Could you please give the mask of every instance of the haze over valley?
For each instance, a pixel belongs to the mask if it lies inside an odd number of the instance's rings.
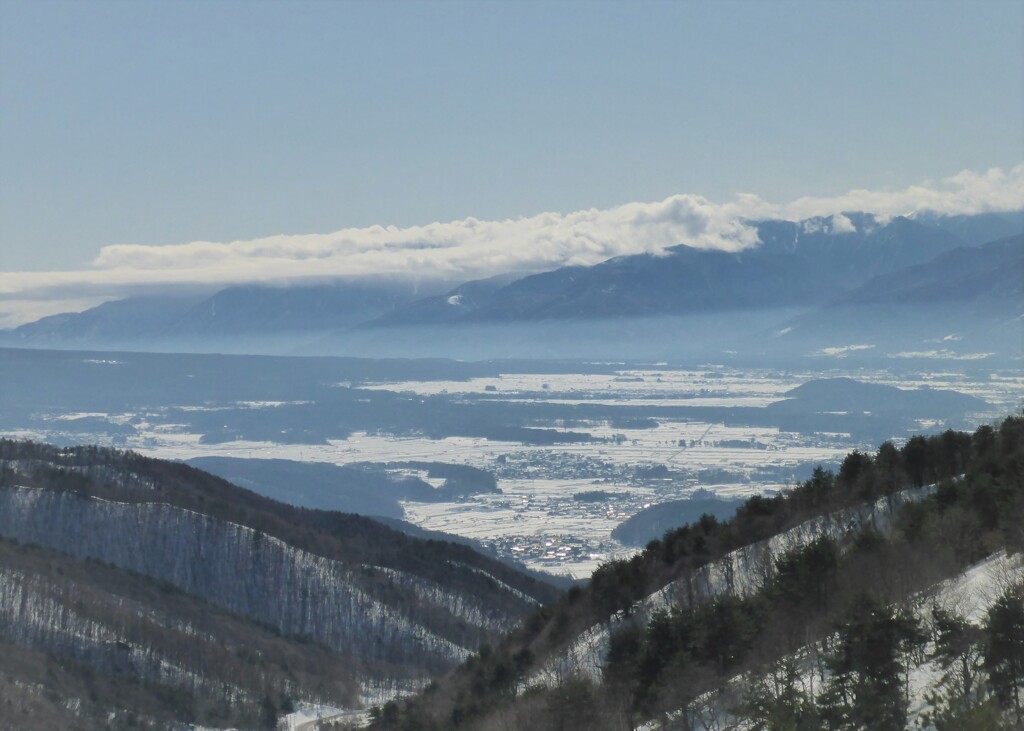
[[[494,731],[1013,731],[1024,727],[1024,61],[1024,5],[1006,0],[517,2],[508,0],[260,1],[0,0],[0,729]]]

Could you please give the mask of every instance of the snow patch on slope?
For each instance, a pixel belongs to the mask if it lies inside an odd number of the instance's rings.
[[[891,533],[893,517],[903,504],[923,499],[934,492],[935,485],[905,490],[882,498],[874,502],[817,517],[767,539],[735,550],[652,593],[633,608],[631,616],[643,622],[659,609],[669,610],[674,606],[692,606],[722,595],[750,596],[763,588],[774,573],[776,561],[789,551],[824,537],[840,541],[870,528],[885,534]],[[551,658],[525,682],[525,686],[542,685],[552,687],[575,675],[582,675],[599,682],[612,632],[628,618],[620,613],[604,623],[595,624],[576,638],[562,653]]]

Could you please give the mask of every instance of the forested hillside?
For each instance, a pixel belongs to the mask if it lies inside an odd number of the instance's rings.
[[[1021,723],[1021,693],[1024,682],[1024,588],[1018,555],[1024,545],[1024,418],[1009,417],[996,427],[982,426],[973,435],[950,431],[933,437],[915,437],[899,448],[886,442],[873,454],[851,452],[836,474],[818,469],[809,481],[781,496],[750,498],[727,523],[709,517],[665,534],[632,559],[604,564],[586,587],[570,590],[559,603],[540,609],[500,645],[485,649],[447,678],[414,699],[381,707],[375,716],[378,728],[419,729],[577,728],[622,729],[638,727],[685,729],[904,729],[911,721],[932,722],[940,729],[1015,728]],[[986,591],[998,596],[968,596],[980,603],[973,613],[943,599],[942,582],[987,559],[1004,571]]]
[[[459,545],[413,539],[361,517],[284,506],[183,464],[93,447],[62,449],[28,442],[0,441],[0,688],[4,688],[3,722],[9,725],[98,728],[197,723],[208,726],[267,727],[298,703],[353,707],[373,702],[372,723],[379,729],[800,729],[902,729],[919,723],[940,729],[1015,728],[1021,721],[1024,638],[1024,416],[968,434],[951,431],[849,454],[835,473],[819,468],[808,481],[779,496],[750,498],[725,522],[709,516],[666,533],[630,560],[604,563],[589,582],[558,597],[556,590]],[[434,677],[435,681],[407,701],[385,701]]]
[[[0,727],[7,729],[97,729],[195,723],[217,727],[274,728],[279,713],[289,711],[296,703],[314,700],[346,707],[360,704],[360,676],[371,669],[348,654],[333,651],[305,637],[287,637],[270,627],[218,608],[169,584],[95,561],[83,561],[52,551],[0,538],[0,716]]]
[[[394,695],[454,666],[484,643],[496,641],[533,608],[556,597],[556,589],[462,545],[416,539],[359,516],[296,508],[264,498],[186,465],[141,457],[135,453],[92,447],[62,448],[0,439],[0,534],[3,556],[0,589],[0,645],[29,659],[4,669],[4,678],[16,685],[53,687],[43,676],[61,670],[70,700],[84,692],[89,701],[70,714],[88,727],[111,710],[149,717],[251,726],[298,701],[357,708],[363,700]],[[14,709],[32,713],[31,693],[18,693]],[[42,697],[47,713],[66,714],[69,709]]]

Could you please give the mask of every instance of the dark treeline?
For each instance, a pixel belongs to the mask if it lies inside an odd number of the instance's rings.
[[[307,635],[328,646],[403,669],[403,673],[433,676],[454,667],[459,656],[412,640],[412,632],[424,631],[469,651],[498,638],[539,603],[556,599],[559,589],[459,543],[414,537],[362,516],[297,508],[265,498],[187,465],[148,458],[129,452],[90,447],[60,449],[48,445],[0,440],[0,493],[13,512],[0,512],[4,536],[45,546],[82,558],[95,558],[150,575],[252,619],[271,624],[282,634]],[[278,571],[263,563],[267,556],[287,556],[294,548],[336,562],[319,570]],[[89,526],[105,502],[119,505],[126,529],[105,537]],[[152,503],[180,509],[166,525],[146,522],[161,511],[149,509]],[[58,497],[20,501],[15,487],[35,488]],[[375,637],[359,627],[390,621],[397,630]],[[219,557],[237,550],[244,567],[232,573],[233,559],[208,560],[214,550]],[[190,528],[202,524],[210,526],[212,534]],[[231,591],[222,589],[233,580],[241,583]],[[287,545],[261,540],[268,535]],[[236,533],[231,525],[252,529]],[[331,576],[325,584],[317,576]]]
[[[416,461],[386,463],[386,467],[410,468],[427,471],[428,478],[445,480],[442,486],[436,489],[434,499],[454,499],[461,496],[487,492],[500,492],[496,477],[489,471],[474,466],[447,463]]]
[[[909,668],[929,658],[945,669],[942,681],[932,690],[933,720],[939,729],[1010,728],[1018,721],[1024,669],[1024,592],[1010,585],[979,627],[936,607],[927,623],[897,606],[899,602],[999,550],[1024,550],[1024,417],[1009,417],[996,427],[984,425],[972,434],[952,432],[912,439],[899,448],[887,442],[874,454],[851,452],[836,473],[818,469],[809,480],[783,495],[750,498],[729,522],[707,517],[666,534],[632,559],[602,564],[588,585],[570,590],[559,603],[541,609],[498,647],[481,653],[421,696],[378,710],[377,727],[405,729],[503,728],[560,729],[626,729],[646,719],[662,719],[669,728],[714,728],[717,721],[706,716],[706,701],[736,676],[759,678],[726,707],[759,729],[903,729],[907,721]],[[866,530],[841,541],[826,537],[795,548],[776,559],[773,574],[758,591],[744,597],[730,594],[647,616],[634,612],[640,599],[736,549],[760,541],[815,517],[879,499],[906,487],[936,485],[928,498],[905,504],[896,514],[891,531]],[[554,688],[525,688],[522,681],[587,628],[617,615],[600,686],[585,677],[564,680]],[[802,648],[816,664],[820,692],[808,693],[793,654]]]
[[[425,541],[406,535],[364,516],[287,505],[236,486],[227,481],[186,464],[145,457],[134,452],[91,446],[61,448],[32,442],[0,439],[0,488],[18,484],[125,502],[147,502],[155,500],[230,522],[242,524],[317,555],[355,565],[365,563],[413,572],[449,587],[487,593],[493,588],[484,577],[452,568],[460,564],[477,567],[530,596],[545,601],[558,596],[554,587],[527,577],[496,560],[479,554],[468,546],[436,540]]]
[[[583,620],[590,624],[618,611],[628,611],[639,600],[673,580],[723,556],[734,549],[766,539],[814,517],[889,495],[908,486],[922,486],[958,476],[977,458],[986,456],[997,433],[991,426],[983,426],[974,436],[952,431],[930,437],[914,436],[901,449],[885,441],[874,455],[853,451],[844,459],[837,474],[817,467],[811,478],[788,492],[773,497],[755,496],[744,502],[731,520],[722,522],[706,514],[697,522],[668,532],[630,560],[608,562],[595,571],[588,588],[591,611]]]
[[[62,447],[0,438],[0,520],[3,536],[22,543],[0,541],[3,593],[0,610],[0,702],[0,728],[111,728],[101,720],[110,709],[131,711],[117,726],[158,718],[157,727],[170,727],[170,719],[245,728],[272,727],[294,699],[347,705],[358,702],[358,681],[370,679],[397,693],[401,683],[443,673],[454,666],[464,651],[495,641],[538,603],[556,599],[558,589],[461,544],[412,537],[363,516],[289,507],[187,465],[101,447]],[[46,712],[60,710],[62,699],[83,699],[81,722],[23,720],[42,711],[6,704],[5,682],[41,689]],[[301,560],[294,548],[340,563],[337,572],[323,562]],[[444,479],[467,480],[479,474],[455,470]],[[423,635],[449,641],[438,649],[419,640]],[[172,515],[166,522],[148,520],[154,514]],[[19,702],[36,696],[18,691]],[[97,511],[111,520],[95,522]]]
[[[358,701],[358,675],[382,670],[304,638],[283,636],[272,628],[226,611],[163,582],[92,560],[85,561],[42,548],[0,539],[0,565],[7,590],[19,592],[15,612],[9,603],[2,606],[5,621],[0,624],[0,687],[5,687],[0,706],[0,728],[124,729],[154,727],[169,728],[185,723],[252,729],[276,728],[277,714],[292,710],[294,700],[319,698],[347,705]],[[32,706],[33,691],[12,693],[4,684],[22,682],[42,690]],[[78,700],[74,713],[69,710],[71,698]]]

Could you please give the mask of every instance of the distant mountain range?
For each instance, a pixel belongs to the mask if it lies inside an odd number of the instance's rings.
[[[153,295],[132,297],[105,303],[78,313],[63,313],[42,318],[10,331],[7,339],[11,342],[38,345],[61,344],[130,342],[173,331],[175,325],[205,298],[199,295]]]
[[[310,286],[279,286],[251,285],[230,287],[211,294],[178,296],[141,296],[105,303],[80,313],[67,313],[46,317],[12,330],[5,341],[9,344],[126,346],[145,341],[182,342],[200,338],[244,337],[256,333],[290,334],[302,338],[313,332],[324,332],[352,326],[373,319],[434,291],[417,283],[390,281],[350,281]]]
[[[716,311],[815,305],[829,301],[839,292],[853,288],[875,276],[922,264],[951,249],[978,243],[976,236],[985,232],[1015,230],[1012,219],[1001,225],[989,215],[972,228],[965,219],[951,230],[899,217],[884,224],[865,214],[848,214],[853,230],[838,228],[833,219],[813,219],[801,222],[769,221],[757,225],[761,246],[738,253],[702,250],[686,246],[674,246],[661,255],[647,254],[615,258],[591,267],[567,267],[519,279],[499,288],[492,281],[471,283],[442,296],[414,302],[370,324],[385,325],[464,322],[471,323],[675,315]]]
[[[940,301],[988,301],[1006,299],[1017,299],[1024,303],[1024,236],[1017,235],[974,247],[960,247],[944,253],[929,262],[904,268],[896,272],[876,276],[836,302],[838,306],[848,305],[886,303],[900,304],[925,303]]]
[[[430,353],[440,327],[445,342],[464,346],[467,337],[456,332],[466,326],[485,347],[482,357],[506,356],[494,344],[530,341],[530,332],[557,343],[590,336],[587,323],[660,317],[725,316],[741,313],[802,312],[804,319],[785,324],[789,314],[773,323],[811,338],[817,331],[815,320],[839,325],[820,335],[845,335],[840,309],[868,305],[886,309],[870,316],[876,326],[893,319],[893,309],[912,304],[937,305],[977,300],[988,303],[971,311],[976,320],[1008,319],[1021,305],[1020,270],[1024,213],[945,217],[928,214],[884,221],[863,213],[799,221],[764,221],[757,224],[760,246],[734,253],[675,246],[658,255],[647,254],[614,258],[593,266],[571,266],[519,278],[511,274],[461,284],[456,288],[391,281],[350,281],[312,286],[236,286],[209,295],[134,297],[81,312],[48,317],[0,334],[1,344],[37,347],[73,347],[341,354],[367,345],[381,355],[414,355]],[[526,329],[513,338],[488,333],[509,324]],[[687,337],[710,345],[714,337],[697,337],[688,325]],[[535,329],[542,323],[556,323],[551,334]],[[557,329],[561,322],[576,323],[568,332]],[[732,327],[710,326],[720,337]],[[737,350],[736,341],[719,346]],[[980,327],[973,319],[962,327]],[[745,332],[743,343],[754,342]]]
[[[947,354],[960,359],[977,358],[991,351],[1004,351],[1019,356],[1024,348],[1024,235],[1020,234],[978,246],[954,248],[925,263],[874,277],[859,287],[838,296],[831,302],[797,317],[782,329],[778,345],[809,348],[808,343],[825,343],[840,347],[888,349],[897,356],[910,357],[915,354]]]

